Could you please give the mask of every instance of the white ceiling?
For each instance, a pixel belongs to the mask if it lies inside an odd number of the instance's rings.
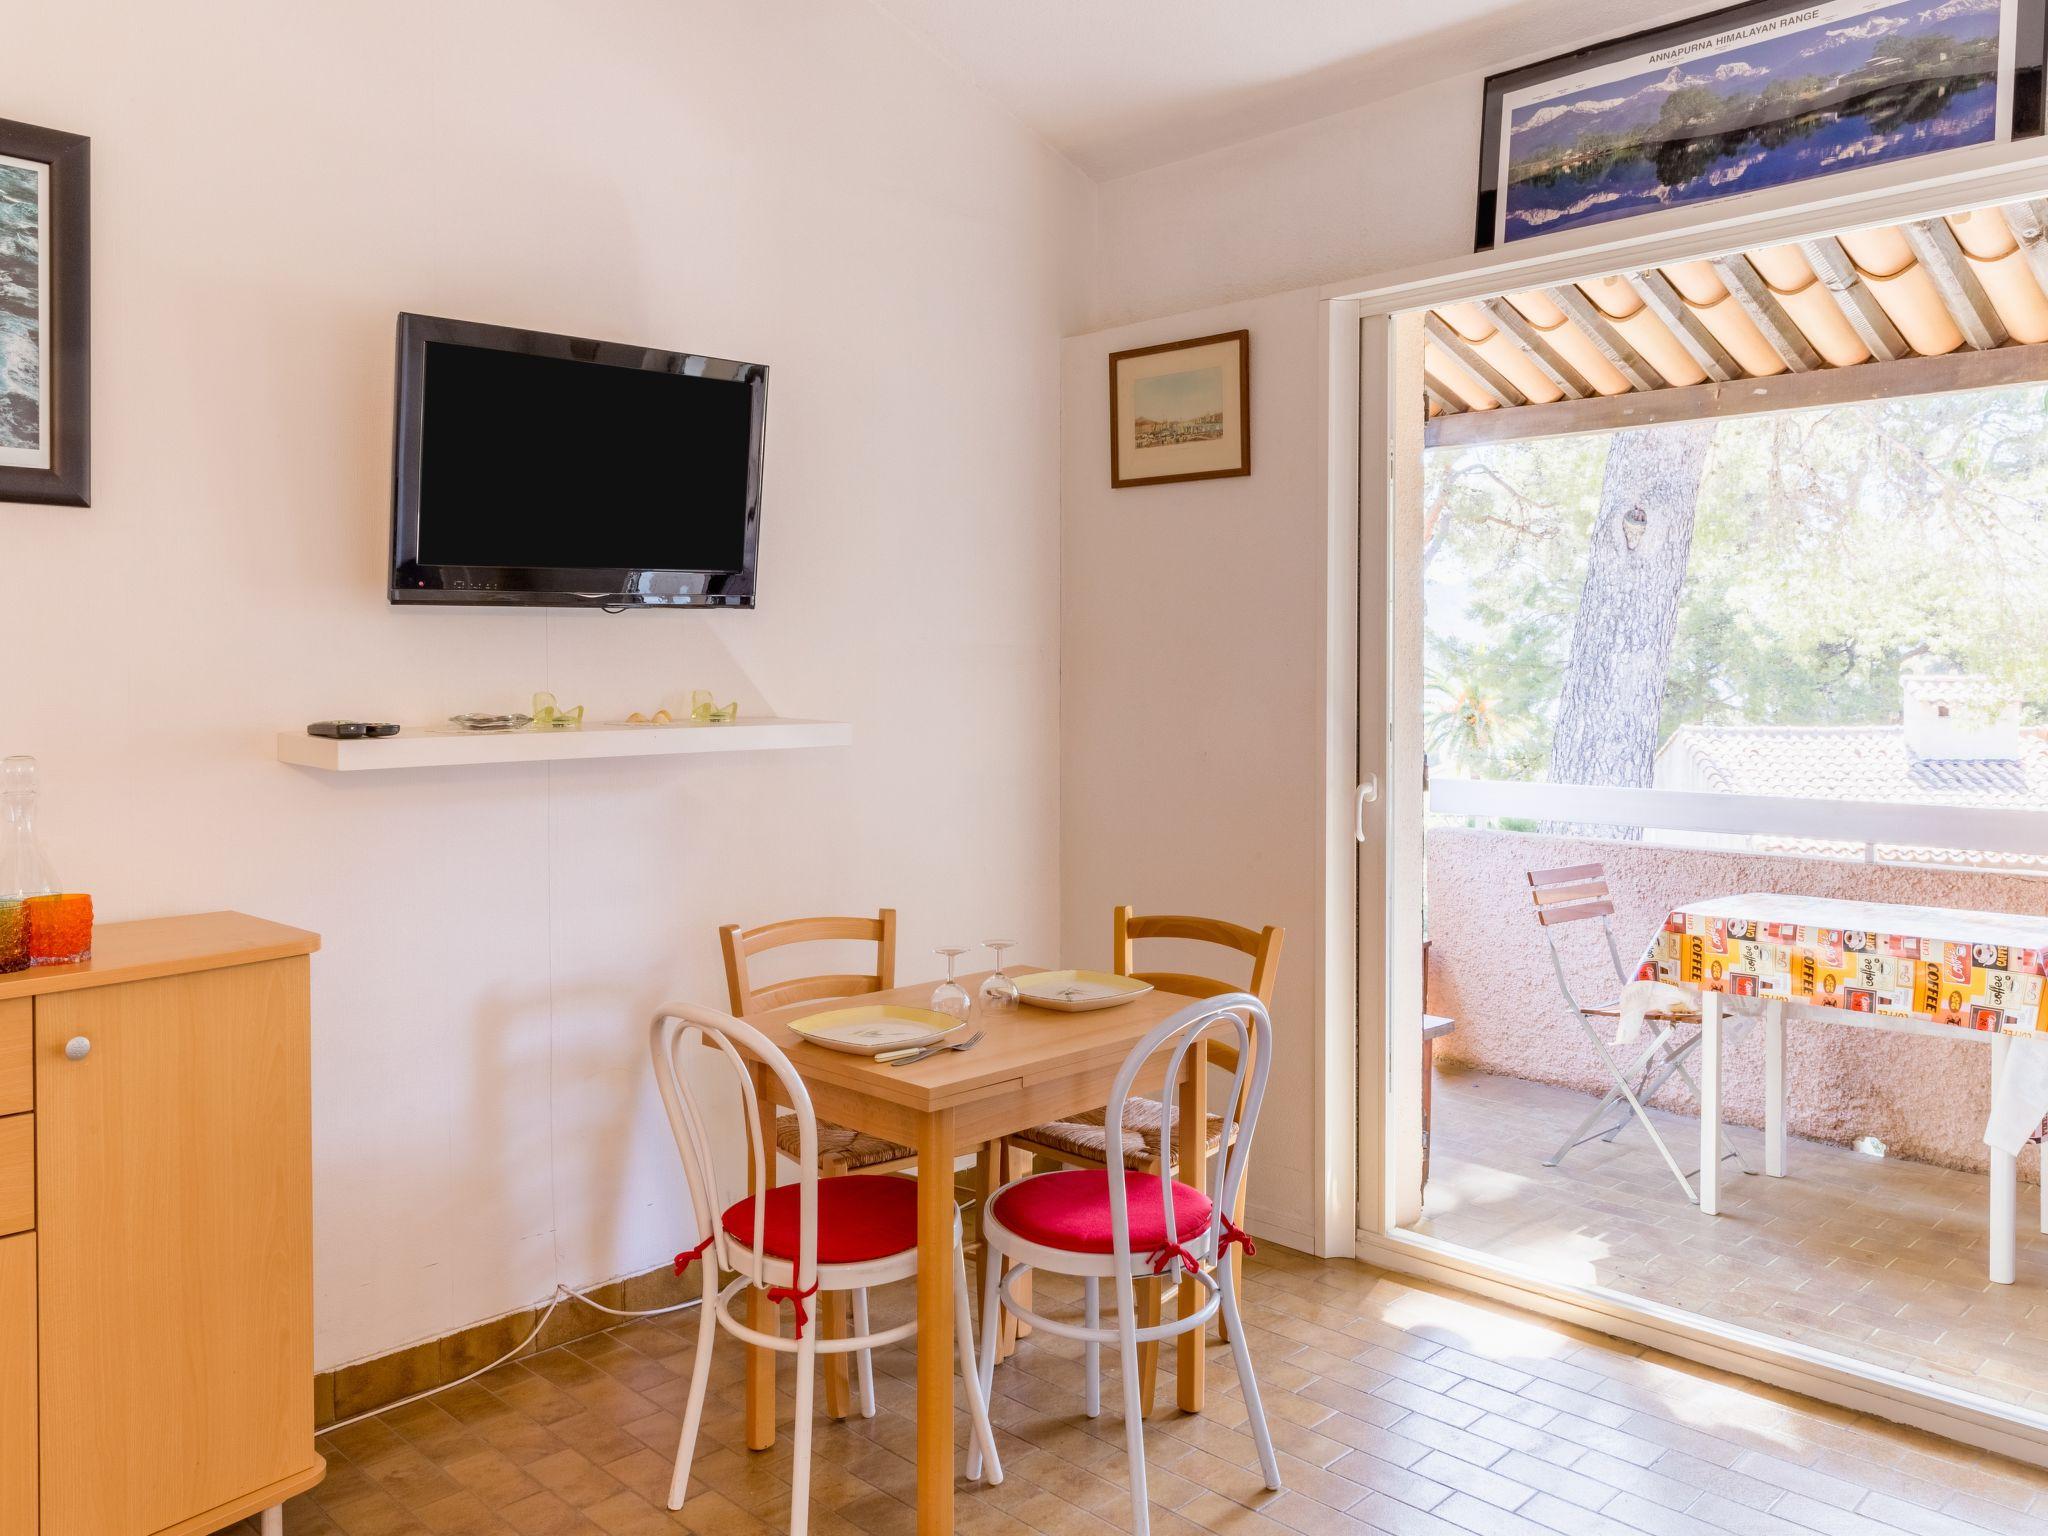
[[[876,0],[879,5],[957,64],[1054,147],[1097,180],[1120,176],[1364,105],[1372,99],[1461,73],[1538,57],[1712,7],[1713,0],[1660,4],[1634,0],[1072,0]]]

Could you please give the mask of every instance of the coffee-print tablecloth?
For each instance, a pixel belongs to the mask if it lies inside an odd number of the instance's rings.
[[[2048,918],[1748,892],[1688,905],[1671,912],[1623,995],[1678,991],[1703,999],[1699,1080],[1701,1157],[1698,1202],[1702,1215],[1718,1215],[1722,1137],[1721,1057],[1726,999],[1746,999],[1736,1011],[1763,1014],[1766,1083],[1764,1173],[1774,1178],[1787,1176],[1784,1027],[1791,1018],[1866,1015],[1870,1027],[1983,1042],[1987,1049],[1990,1082],[1987,1276],[1993,1284],[2016,1281],[2017,1155],[2027,1141],[2041,1135],[2048,1110],[2048,1032],[2043,1029],[2043,973],[2048,963]]]
[[[1638,978],[1742,997],[1777,999],[1975,1030],[2028,1036],[2048,1035],[2043,1016],[2044,972],[2048,972],[2048,918],[1750,892],[1691,904],[1671,912],[1638,969]]]

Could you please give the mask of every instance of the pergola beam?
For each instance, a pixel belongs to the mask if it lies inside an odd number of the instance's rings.
[[[1853,262],[1834,236],[1800,242],[1800,249],[1824,285],[1831,291],[1852,328],[1876,360],[1895,361],[1915,355],[1872,294],[1863,284]]]
[[[2009,226],[2015,235],[2031,273],[2044,290],[2048,292],[2048,204],[2038,198],[2007,205],[2003,210]]]
[[[1588,381],[1552,347],[1543,334],[1505,299],[1488,300],[1484,307],[1504,335],[1569,399],[1578,399],[1596,393]]]
[[[1432,421],[1425,429],[1425,446],[1434,447],[1613,431],[1632,427],[1704,419],[1716,419],[2043,382],[2048,380],[2048,342],[1983,350],[1960,350],[1941,356],[1904,358],[1807,372],[1476,413],[1453,419]]]
[[[1610,364],[1628,381],[1633,390],[1647,392],[1666,388],[1666,382],[1614,328],[1606,316],[1573,285],[1567,284],[1544,290],[1546,296],[1576,325],[1585,333]]]
[[[1520,407],[1529,403],[1525,394],[1487,361],[1468,340],[1432,311],[1425,313],[1424,321],[1427,334],[1455,363],[1475,379],[1480,387],[1501,406]]]
[[[1711,381],[1723,382],[1744,376],[1744,370],[1712,334],[1663,274],[1653,268],[1625,275],[1626,280]]]
[[[1715,260],[1712,265],[1736,301],[1788,368],[1795,372],[1809,372],[1822,367],[1822,359],[1745,256],[1737,255]]]
[[[1936,218],[1904,224],[1901,232],[1934,283],[1941,300],[1968,344],[1981,351],[2003,346],[2009,334],[1945,219]]]
[[[1426,399],[1435,403],[1444,416],[1463,414],[1468,409],[1460,398],[1445,384],[1426,369],[1423,376],[1423,386]]]

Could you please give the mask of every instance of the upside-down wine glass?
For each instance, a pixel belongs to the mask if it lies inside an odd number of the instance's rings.
[[[934,1011],[946,1014],[963,1023],[967,1021],[971,1011],[971,1000],[969,994],[954,978],[956,958],[967,952],[965,947],[938,947],[933,951],[946,959],[946,979],[935,988],[930,1004]]]
[[[1019,1006],[1020,990],[1016,982],[1005,974],[1003,955],[1005,950],[1014,946],[1015,941],[1003,940],[983,941],[984,946],[995,952],[996,963],[994,971],[982,981],[978,994],[985,1008],[993,1012],[1011,1011]]]

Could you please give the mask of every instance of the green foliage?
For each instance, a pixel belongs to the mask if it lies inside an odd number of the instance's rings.
[[[1828,86],[1825,77],[1810,74],[1797,77],[1779,77],[1766,84],[1759,94],[1755,114],[1760,121],[1769,122],[1789,116],[1804,109],[1808,103],[1822,95]]]
[[[1929,34],[1924,36],[1889,40],[1880,51],[1881,57],[1873,59],[1866,72],[1871,76],[1912,79],[1931,79],[1941,75],[1993,69],[1996,63],[1996,41],[1989,38],[1972,39],[1966,44],[1947,34]]]
[[[1704,480],[1660,734],[1684,724],[1878,724],[1898,721],[1902,664],[1991,674],[2034,720],[2048,720],[2048,586],[2037,578],[2039,551],[2048,545],[2048,388],[2026,387],[1733,419],[1719,426]],[[1429,451],[1425,458],[1427,731],[1433,759],[1459,774],[1534,779],[1543,772],[1609,439],[1592,436]]]
[[[1715,92],[1702,86],[1685,86],[1671,92],[1664,101],[1658,114],[1657,133],[1660,138],[1681,138],[1692,137],[1720,123],[1724,115],[1733,120],[1741,116],[1747,99],[1739,98],[1726,102]]]

